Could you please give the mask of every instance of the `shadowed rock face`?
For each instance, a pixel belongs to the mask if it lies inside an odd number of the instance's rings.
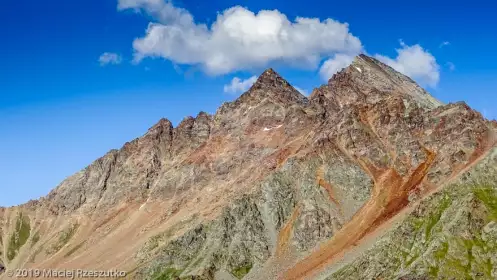
[[[186,117],[176,128],[166,119],[161,120],[144,135],[109,153],[64,181],[46,197],[18,207],[0,210],[0,260],[8,267],[71,267],[112,269],[117,268],[129,271],[136,279],[184,277],[199,279],[274,279],[279,277],[286,279],[312,278],[317,273],[333,265],[336,259],[401,212],[429,195],[443,184],[472,169],[494,145],[496,126],[463,103],[443,105],[408,78],[373,58],[361,55],[348,67],[333,76],[328,84],[314,90],[309,98],[304,97],[272,69],[266,70],[249,90],[233,102],[223,104],[213,116],[203,112],[194,117]],[[15,240],[26,234],[28,219],[18,222],[20,213],[29,218],[29,232],[23,245]]]

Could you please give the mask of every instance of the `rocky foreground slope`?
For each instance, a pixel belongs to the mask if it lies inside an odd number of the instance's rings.
[[[204,113],[184,119],[176,128],[166,119],[161,120],[144,135],[105,155],[83,170],[66,179],[45,198],[12,208],[0,208],[0,268],[43,268],[114,269],[126,271],[130,279],[466,279],[497,279],[496,241],[497,203],[497,154],[495,150],[497,123],[488,121],[463,103],[443,105],[410,79],[374,59],[361,55],[350,66],[333,76],[327,84],[315,89],[308,99],[272,70],[265,71],[251,88],[235,101],[221,106],[214,116]],[[0,279],[9,279],[4,272]]]

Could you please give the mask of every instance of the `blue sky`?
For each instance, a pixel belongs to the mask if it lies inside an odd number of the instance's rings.
[[[495,54],[497,19],[497,3],[490,1],[455,2],[451,1],[411,1],[285,1],[281,0],[231,1],[226,0],[165,2],[158,0],[15,1],[5,0],[0,11],[0,31],[2,35],[0,73],[0,205],[6,206],[18,204],[45,195],[66,177],[76,172],[107,152],[141,135],[162,117],[168,117],[175,125],[186,115],[195,115],[201,110],[213,113],[222,102],[233,100],[265,67],[273,67],[294,85],[307,92],[323,83],[332,72],[346,64],[357,52],[366,52],[379,58],[418,80],[435,96],[445,102],[464,101],[490,118],[497,118],[497,58]],[[276,41],[273,32],[286,33]],[[320,20],[296,21],[297,17]]]

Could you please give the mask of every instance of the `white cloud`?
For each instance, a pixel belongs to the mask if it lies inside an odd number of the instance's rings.
[[[350,65],[354,59],[354,55],[338,54],[337,53],[334,57],[329,59],[324,62],[320,69],[320,74],[323,80],[327,81],[329,79],[336,73]]]
[[[185,9],[174,6],[169,0],[118,0],[118,10],[132,9],[138,12],[143,12],[154,18],[156,22],[150,23],[143,37],[135,39],[133,43],[134,53],[134,63],[148,57],[157,57],[172,61],[174,66],[193,65],[212,75],[220,75],[242,70],[259,69],[273,63],[281,63],[291,66],[315,70],[324,59],[326,60],[319,70],[320,76],[326,80],[341,69],[347,67],[352,61],[354,56],[364,51],[361,41],[350,33],[348,24],[330,19],[322,20],[315,18],[296,17],[293,21],[277,10],[263,10],[255,13],[238,5],[218,13],[217,18],[211,25],[196,22],[190,12]],[[434,56],[419,45],[408,46],[401,41],[401,48],[397,49],[398,57],[392,58],[378,54],[375,57],[402,73],[416,80],[421,84],[433,87],[437,85],[440,77],[438,65]],[[441,47],[449,45],[450,41],[442,42]],[[247,82],[239,79],[234,82]],[[234,91],[228,86],[227,91]]]
[[[174,6],[170,1],[158,0],[118,0],[118,10],[132,9],[138,12],[142,10],[154,17],[162,23],[165,24],[177,24],[186,26],[187,25],[193,25],[193,17],[187,10],[180,8]]]
[[[192,16],[187,10],[175,7],[169,2],[161,0],[119,0],[118,9],[133,9],[143,11],[156,18],[159,22],[149,24],[144,37],[136,39],[133,44],[135,52],[135,62],[147,57],[160,57],[178,64],[198,65],[206,72],[210,74],[225,74],[233,71],[264,67],[271,62],[279,62],[294,66],[317,68],[323,58],[332,56],[338,53],[353,54],[360,52],[362,47],[360,40],[349,32],[348,24],[329,19],[322,21],[316,18],[309,18],[297,17],[294,21],[290,21],[286,16],[277,10],[265,10],[255,13],[239,6],[232,7],[218,14],[216,21],[210,26],[195,22]]]
[[[401,41],[401,48],[396,50],[398,54],[396,58],[394,59],[381,55],[374,55],[377,59],[390,66],[396,70],[416,80],[420,83],[431,87],[435,87],[438,84],[440,77],[439,71],[440,67],[436,61],[435,57],[430,53],[417,44],[412,46],[407,45]]]
[[[446,46],[450,45],[450,42],[446,41],[445,41],[441,43],[439,47],[440,48],[444,48],[442,47]]]
[[[106,66],[104,65],[112,64],[116,65],[121,63],[122,61],[122,57],[119,55],[115,53],[112,53],[106,52],[101,55],[100,56],[98,60],[101,66]]]
[[[257,76],[253,76],[245,80],[239,79],[241,78],[235,77],[233,78],[230,84],[224,86],[224,92],[226,93],[237,94],[245,92],[257,81]]]

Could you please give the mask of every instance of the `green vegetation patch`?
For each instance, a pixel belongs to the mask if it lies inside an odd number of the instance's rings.
[[[26,244],[26,243],[29,238],[31,229],[30,226],[30,222],[29,218],[21,213],[17,216],[15,230],[11,236],[9,241],[7,255],[7,260],[12,261],[17,255],[22,246]]]
[[[492,260],[497,253],[497,244],[495,240],[493,231],[485,232],[483,227],[492,221],[497,222],[497,174],[487,174],[485,178],[480,178],[480,173],[475,173],[476,178],[471,178],[465,182],[451,185],[444,190],[426,200],[395,229],[387,236],[384,243],[380,243],[367,252],[367,257],[361,257],[333,274],[328,279],[368,279],[379,276],[385,279],[396,279],[401,276],[419,275],[433,279],[495,279],[494,273],[496,265]],[[401,259],[401,265],[397,266],[397,261]],[[461,215],[455,217],[456,212]],[[464,228],[459,222],[464,223]]]
[[[477,198],[481,200],[489,211],[489,218],[492,220],[497,221],[497,190],[493,187],[489,186],[485,186],[483,187],[477,187],[473,189],[473,192]]]
[[[74,235],[79,227],[79,224],[74,224],[65,231],[62,232],[59,238],[59,242],[65,245],[65,243],[66,245],[69,241]]]
[[[233,269],[231,273],[236,277],[236,278],[241,279],[246,275],[249,273],[252,268],[253,265],[252,264],[248,264],[248,265],[243,266]]]
[[[437,208],[430,214],[426,223],[427,224],[425,230],[425,240],[430,240],[432,233],[433,229],[440,220],[441,217],[444,212],[448,209],[452,202],[452,200],[448,195],[444,195],[439,203]]]
[[[34,263],[38,254],[42,252],[43,248],[43,245],[42,245],[37,249],[36,250],[30,257],[29,256],[28,262]]]
[[[167,269],[158,272],[153,275],[151,279],[156,280],[176,280],[182,272],[182,270],[180,270],[173,268],[165,268]]]
[[[68,228],[63,231],[59,232],[58,237],[58,238],[54,244],[45,252],[48,254],[53,254],[61,250],[71,239],[75,234],[76,233],[78,228],[79,228],[79,224],[73,224]]]
[[[166,244],[174,235],[174,234],[184,226],[194,221],[198,218],[198,214],[193,215],[187,219],[179,222],[171,226],[172,227],[163,232],[153,236],[149,238],[149,239],[143,248],[144,251],[147,252],[153,251],[153,250]]]
[[[445,259],[448,252],[449,246],[448,242],[443,242],[440,249],[434,252],[434,257],[439,261]]]
[[[32,239],[32,244],[31,246],[35,245],[40,239],[39,231],[36,231],[33,236]]]

